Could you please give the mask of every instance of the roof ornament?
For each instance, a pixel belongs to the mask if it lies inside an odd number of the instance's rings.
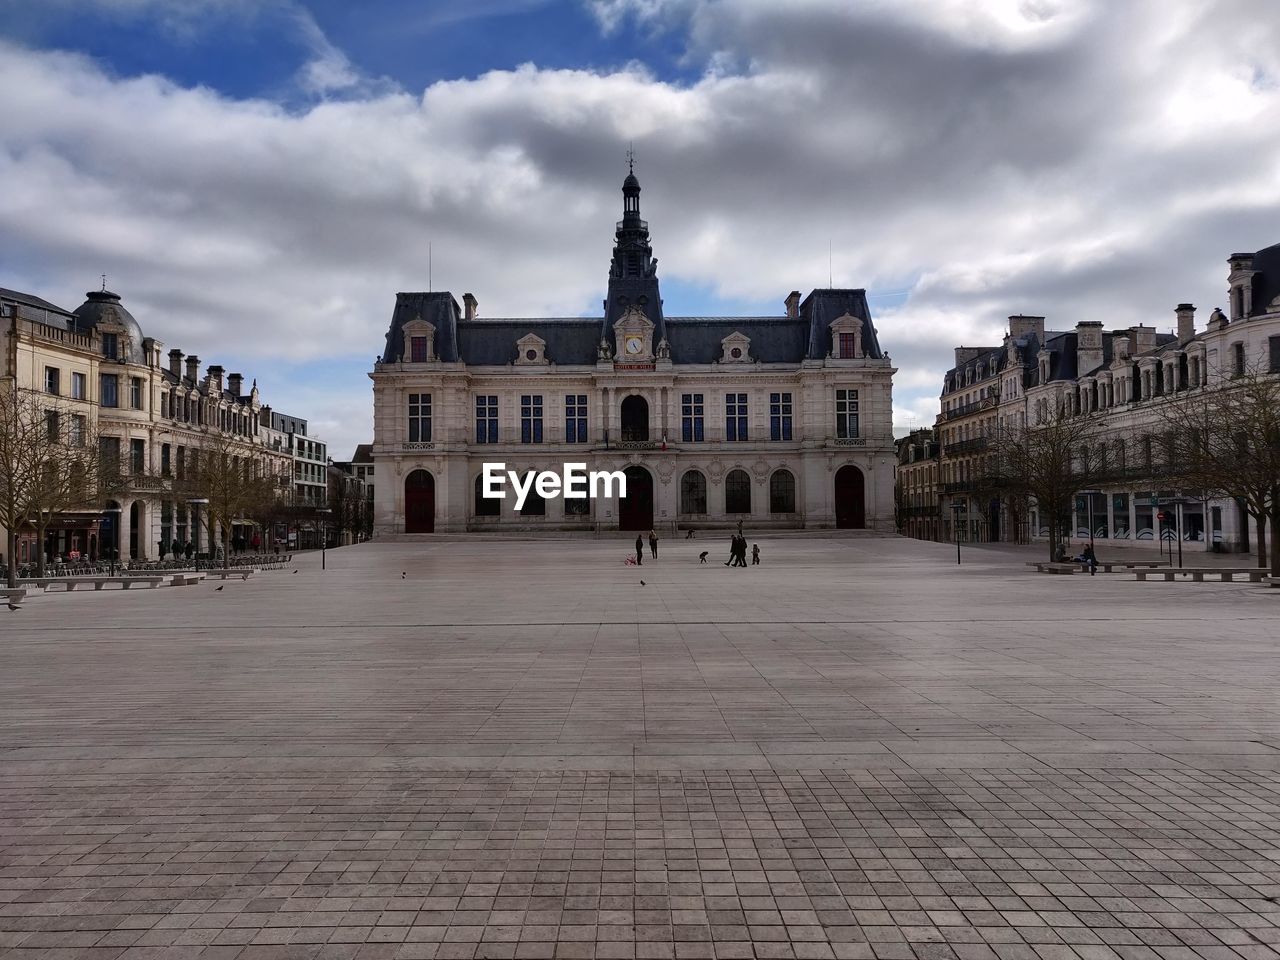
[[[101,276],[101,291],[106,292],[107,276],[104,272]]]
[[[634,164],[635,154],[633,141],[629,141],[629,145],[626,155],[629,168],[629,174],[634,174]]]

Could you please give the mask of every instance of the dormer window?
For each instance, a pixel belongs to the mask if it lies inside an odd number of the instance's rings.
[[[545,353],[546,341],[532,332],[517,340],[517,350],[516,361],[517,365],[542,364],[549,363]]]
[[[832,346],[832,355],[838,359],[855,359],[862,355],[861,335],[862,331],[862,321],[847,312],[831,324]]]
[[[720,363],[738,363],[751,362],[750,349],[750,339],[738,330],[721,340],[722,346],[722,355]]]
[[[435,327],[419,316],[403,325],[403,344],[400,359],[402,363],[426,363],[436,360],[434,348]]]
[[[115,333],[102,333],[102,353],[105,358],[113,360],[117,359],[119,351],[118,342],[118,335]]]

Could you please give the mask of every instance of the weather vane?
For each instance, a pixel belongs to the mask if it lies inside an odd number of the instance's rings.
[[[101,275],[101,280],[102,284],[101,289],[104,293],[106,291],[106,287],[107,277],[105,273]]]
[[[635,154],[633,141],[628,143],[629,144],[626,156],[628,161],[629,169],[629,173],[634,173],[634,164]]]

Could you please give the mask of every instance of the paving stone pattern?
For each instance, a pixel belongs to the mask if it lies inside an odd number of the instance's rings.
[[[1280,592],[1245,584],[1138,584],[1125,577],[1038,578],[1005,552],[973,550],[959,569],[948,548],[899,540],[762,540],[767,565],[743,571],[695,563],[704,542],[665,545],[659,562],[625,569],[623,543],[395,543],[332,551],[323,575],[316,562],[228,587],[40,597],[0,621],[0,955],[16,957],[425,957],[849,957],[891,960],[1263,960],[1280,942],[1280,705],[1276,690]]]

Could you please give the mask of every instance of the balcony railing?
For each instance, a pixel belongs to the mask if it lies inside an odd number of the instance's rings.
[[[993,396],[989,396],[962,405],[945,412],[944,419],[948,421],[983,410],[988,409],[995,406],[998,398]]]
[[[978,437],[951,443],[945,444],[944,453],[948,457],[965,455],[984,452],[988,449],[988,439],[984,437]]]

